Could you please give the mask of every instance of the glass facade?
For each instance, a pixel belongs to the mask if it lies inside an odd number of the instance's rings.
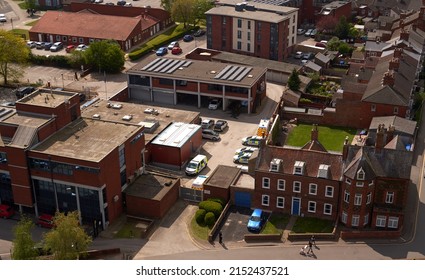
[[[0,202],[4,204],[12,205],[14,201],[13,199],[13,195],[10,176],[11,175],[7,174],[0,173]]]

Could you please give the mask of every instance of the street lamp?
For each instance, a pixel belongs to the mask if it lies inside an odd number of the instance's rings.
[[[62,81],[62,89],[64,89],[64,75],[65,74],[61,73]]]

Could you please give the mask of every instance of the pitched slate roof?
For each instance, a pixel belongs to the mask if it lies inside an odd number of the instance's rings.
[[[401,137],[398,135],[396,135],[391,141],[387,143],[384,148],[389,149],[397,150],[401,150],[406,149],[406,145],[403,141],[402,137]]]
[[[319,52],[319,53],[316,54],[315,59],[317,59],[322,62],[324,63],[328,63],[331,59],[328,55],[325,55]]]
[[[369,127],[369,130],[377,130],[379,125],[383,123],[386,128],[390,127],[390,125],[394,126],[395,130],[396,131],[409,135],[413,136],[415,132],[417,123],[416,121],[412,121],[407,119],[396,116],[385,116],[381,117],[375,117],[373,118]]]
[[[365,51],[377,52],[381,52],[388,49],[392,47],[392,44],[387,43],[385,42],[367,41],[365,45]]]

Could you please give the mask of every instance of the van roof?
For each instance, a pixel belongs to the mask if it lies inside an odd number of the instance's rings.
[[[198,155],[191,160],[196,161],[200,161],[205,158],[207,157],[204,155],[199,155],[201,154]]]

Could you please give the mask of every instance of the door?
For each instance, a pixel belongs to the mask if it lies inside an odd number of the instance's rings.
[[[238,191],[240,192],[235,192],[235,205],[237,206],[250,208],[251,206],[251,193],[247,192],[242,192]]]
[[[293,215],[297,215],[297,217],[300,213],[300,198],[297,198],[293,197],[292,200],[292,207],[291,214]]]

